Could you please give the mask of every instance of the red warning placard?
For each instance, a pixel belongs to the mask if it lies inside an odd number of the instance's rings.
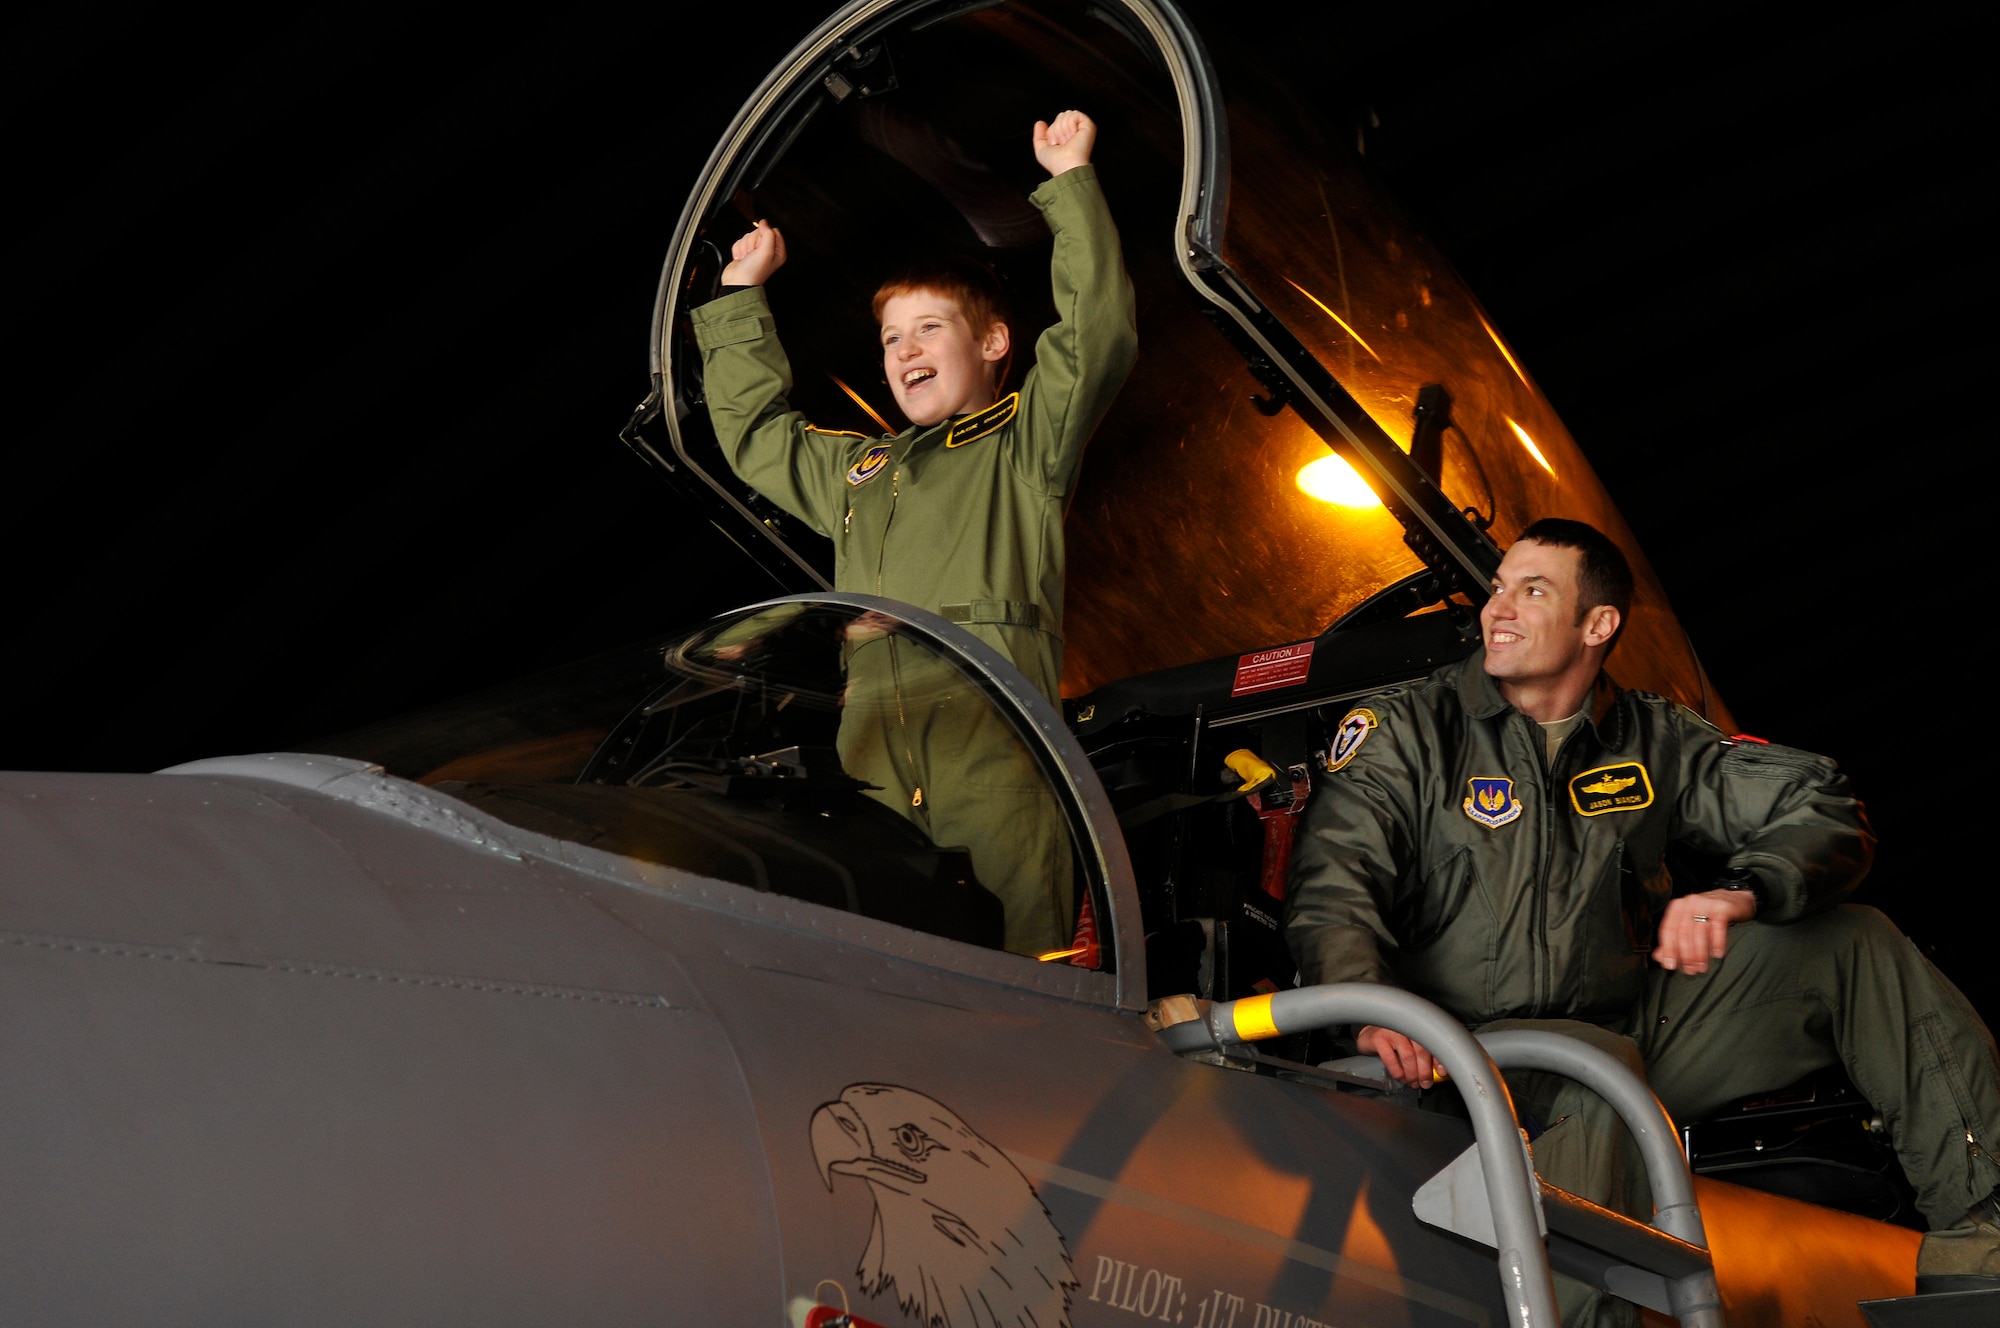
[[[1246,654],[1240,656],[1231,695],[1235,697],[1302,684],[1308,677],[1315,642],[1310,642]]]

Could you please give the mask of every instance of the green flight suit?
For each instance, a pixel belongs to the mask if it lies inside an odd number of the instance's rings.
[[[1065,554],[1061,523],[1085,444],[1106,412],[1136,358],[1135,306],[1116,231],[1092,166],[1085,165],[1046,181],[1030,196],[1053,230],[1052,286],[1060,321],[1042,333],[1022,387],[989,410],[878,439],[819,429],[786,404],[793,379],[762,288],[739,290],[691,311],[703,358],[709,413],[724,455],[741,479],[835,543],[835,588],[896,598],[960,622],[1012,660],[1052,701],[1059,694]]]
[[[1286,932],[1306,982],[1393,982],[1436,1002],[1477,1030],[1535,1025],[1582,1036],[1641,1070],[1677,1119],[1697,1119],[1739,1096],[1784,1086],[1837,1061],[1887,1120],[1903,1166],[1933,1227],[1950,1226],[2000,1182],[1989,1148],[2000,1138],[2000,1054],[1969,1004],[1877,911],[1838,904],[1866,875],[1874,839],[1845,779],[1826,758],[1752,740],[1732,740],[1673,702],[1600,682],[1591,714],[1548,759],[1541,727],[1505,702],[1478,653],[1416,685],[1363,700],[1342,723],[1295,851]],[[1555,1184],[1645,1219],[1652,1213],[1641,1166],[1614,1114],[1592,1094],[1549,1075],[1509,1075],[1518,1102],[1552,1127],[1534,1145],[1538,1170]],[[1664,856],[1673,843],[1754,873],[1768,894],[1756,920],[1730,929],[1728,955],[1697,977],[1649,967],[1656,923],[1675,890]],[[1633,1309],[1559,1277],[1565,1322],[1636,1323]]]
[[[1137,356],[1134,303],[1114,223],[1090,165],[1052,177],[1031,196],[1053,231],[1052,286],[1059,322],[1042,333],[1022,388],[983,411],[878,439],[819,429],[787,405],[793,377],[761,287],[733,292],[692,311],[711,419],[726,459],[744,481],[835,543],[835,588],[901,599],[960,623],[1005,655],[1053,702],[1059,697],[1065,556],[1061,522],[1085,446]],[[1073,903],[1068,843],[1059,808],[1025,750],[983,706],[947,701],[955,685],[905,644],[892,641],[850,652],[850,709],[843,717],[841,749],[848,771],[881,787],[876,797],[914,819],[937,843],[967,846],[983,884],[1000,896],[1007,913],[1007,949],[1028,953],[1058,948],[1069,940]],[[919,677],[927,699],[916,705],[907,689]]]

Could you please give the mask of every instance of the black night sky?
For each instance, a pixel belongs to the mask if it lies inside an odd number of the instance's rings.
[[[309,748],[315,737],[691,621],[763,594],[769,584],[623,449],[615,434],[646,388],[646,340],[659,264],[695,173],[741,101],[829,3],[756,5],[515,15],[412,2],[387,13],[285,6],[223,19],[185,6],[48,8],[9,19],[10,375],[4,767],[137,771],[222,752]],[[1991,97],[1970,9],[1822,10],[1818,21],[1654,4],[1489,7],[1474,19],[1438,6],[1261,5],[1299,83],[1368,128],[1368,160],[1464,272],[1622,505],[1722,692],[1750,732],[1835,755],[1852,774],[1885,841],[1864,900],[1888,910],[1993,1015],[1994,870],[1984,835],[2000,804],[1984,622],[1990,504],[1983,409],[1992,349]]]

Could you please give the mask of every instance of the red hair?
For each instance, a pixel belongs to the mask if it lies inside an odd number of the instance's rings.
[[[923,260],[899,270],[879,287],[872,300],[872,315],[879,328],[887,301],[898,296],[927,291],[954,301],[975,336],[981,338],[997,324],[1011,326],[1010,312],[1004,291],[992,269],[964,257]],[[1006,382],[1012,359],[1011,339],[1008,351],[999,361],[994,385],[996,391]]]

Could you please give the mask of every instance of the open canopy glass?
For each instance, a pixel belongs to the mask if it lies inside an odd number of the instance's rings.
[[[1572,516],[1604,529],[1633,556],[1639,597],[1612,667],[1622,682],[1666,694],[1721,722],[1728,722],[1635,539],[1549,403],[1461,280],[1369,178],[1346,125],[1258,60],[1270,30],[1244,7],[1200,6],[1189,19],[1161,0],[1038,0],[976,5],[868,0],[837,13],[772,75],[721,143],[682,221],[663,278],[655,331],[656,395],[627,439],[728,510],[734,536],[795,585],[827,578],[826,544],[739,483],[722,462],[709,432],[687,310],[713,296],[723,251],[757,218],[786,231],[791,260],[768,290],[796,375],[793,404],[827,427],[878,433],[902,428],[883,380],[868,306],[877,282],[916,253],[967,253],[995,266],[1012,291],[1020,347],[1050,321],[1047,232],[1025,198],[1039,180],[1028,127],[1066,105],[1086,108],[1102,128],[1096,157],[1138,293],[1141,361],[1093,442],[1069,514],[1065,695],[1081,695],[1118,678],[1317,636],[1372,595],[1431,566],[1444,590],[1477,604],[1499,548],[1540,515]],[[1419,440],[1416,408],[1427,385],[1434,427]]]

